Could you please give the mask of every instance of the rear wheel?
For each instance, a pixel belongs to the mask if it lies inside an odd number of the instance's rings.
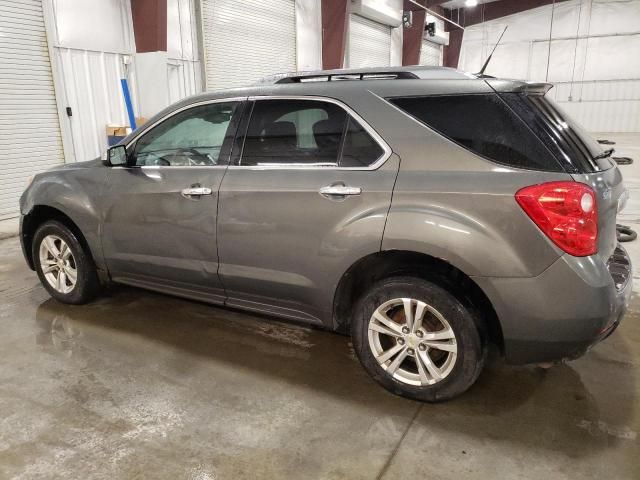
[[[358,305],[352,327],[353,342],[360,361],[373,378],[393,393],[419,400],[433,402],[452,398],[467,390],[476,380],[484,364],[486,349],[479,326],[471,312],[451,294],[437,285],[418,278],[408,277],[399,277],[384,280],[375,285],[362,299]]]
[[[35,233],[32,248],[32,256],[40,280],[51,296],[64,303],[81,304],[88,302],[97,294],[99,287],[99,282],[95,266],[89,253],[85,250],[72,231],[62,223],[51,220],[41,225]]]

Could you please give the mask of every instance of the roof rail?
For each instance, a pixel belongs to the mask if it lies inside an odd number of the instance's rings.
[[[300,83],[312,82],[335,81],[364,80],[387,80],[410,79],[420,79],[415,73],[408,71],[383,71],[377,72],[373,71],[359,72],[350,72],[346,71],[341,73],[318,72],[306,74],[298,75],[285,76],[275,81],[275,84]]]

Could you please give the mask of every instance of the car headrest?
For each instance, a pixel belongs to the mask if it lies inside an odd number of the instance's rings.
[[[329,120],[322,120],[315,123],[313,127],[314,138],[317,145],[320,150],[324,150],[328,153],[334,150],[337,152],[340,143],[342,132],[342,126],[340,122],[336,122]]]
[[[289,146],[295,147],[297,140],[295,123],[287,121],[278,121],[267,125],[263,131],[263,137],[269,138],[269,144],[276,145],[280,147]]]

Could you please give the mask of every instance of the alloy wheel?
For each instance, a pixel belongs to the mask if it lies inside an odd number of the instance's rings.
[[[456,361],[458,349],[455,333],[443,315],[433,307],[419,300],[408,298],[397,298],[388,301],[378,307],[372,315],[368,325],[368,339],[371,350],[380,367],[397,380],[408,385],[419,386],[432,385],[443,380],[451,373]]]
[[[60,293],[67,294],[73,290],[77,281],[77,268],[74,256],[66,242],[56,235],[46,235],[40,244],[39,253],[40,267],[45,278],[51,287]]]

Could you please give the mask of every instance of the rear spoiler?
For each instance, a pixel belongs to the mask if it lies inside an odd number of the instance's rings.
[[[485,81],[492,89],[498,93],[523,93],[533,95],[545,95],[554,85],[550,83],[542,82],[529,82],[510,80],[492,79],[486,78]]]

